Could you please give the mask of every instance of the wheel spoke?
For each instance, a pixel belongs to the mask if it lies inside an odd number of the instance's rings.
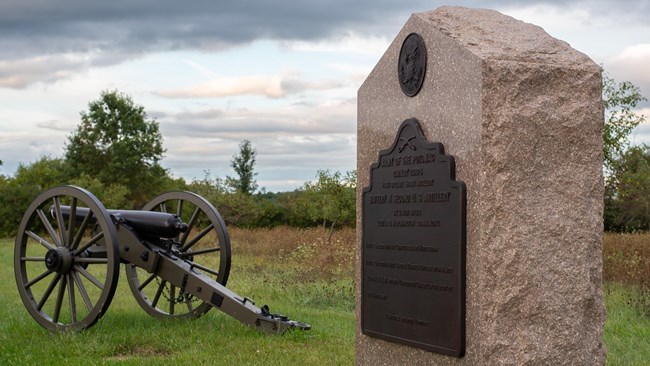
[[[47,277],[51,274],[55,272],[47,269],[45,272],[28,282],[24,287],[27,289],[31,287],[33,285],[37,283]]]
[[[152,307],[154,307],[155,308],[159,300],[164,288],[166,284],[166,280],[162,280],[152,301]]]
[[[55,246],[50,243],[38,235],[31,231],[25,231],[25,234],[37,242],[44,247],[49,250],[55,249]]]
[[[104,288],[103,284],[92,275],[88,272],[82,267],[78,265],[74,265],[74,269],[81,274],[93,284],[101,290],[103,291],[103,287]]]
[[[176,296],[176,287],[173,285],[171,285],[170,288],[170,296],[169,313],[170,315],[174,315],[175,306]]]
[[[108,263],[108,259],[106,258],[90,258],[76,257],[74,260],[75,263],[79,263],[96,264],[104,264]]]
[[[88,211],[82,222],[82,223],[70,247],[73,251],[77,248],[80,243],[83,236],[88,226],[93,215],[92,211],[88,209]]]
[[[147,279],[138,286],[138,291],[142,291],[142,289],[144,289],[156,276],[155,274],[151,274]]]
[[[71,248],[72,248],[74,241],[72,240],[76,239],[73,236],[74,229],[76,225],[76,217],[77,203],[77,199],[73,197],[70,207],[70,214],[67,239],[67,243],[70,249]]]
[[[183,258],[192,257],[196,256],[210,253],[217,252],[221,250],[219,247],[215,247],[217,248],[212,248],[201,250],[190,252],[184,252],[180,254],[180,257]]]
[[[182,218],[182,212],[184,200],[182,199],[178,199],[177,209],[176,214],[179,218]]]
[[[48,287],[44,293],[43,296],[40,301],[37,305],[37,310],[41,310],[45,303],[48,299],[51,293],[56,286],[59,281],[61,277],[61,274],[57,274]]]
[[[162,202],[159,206],[160,208],[160,212],[167,213],[167,209],[166,202]]]
[[[61,247],[63,245],[62,244],[59,237],[57,236],[56,232],[49,221],[44,213],[41,209],[37,209],[36,212],[52,239],[54,240],[57,247]]]
[[[53,321],[54,323],[58,323],[59,318],[62,305],[63,299],[65,295],[65,291],[67,284],[67,276],[62,276],[61,281],[59,285],[59,289],[56,301],[55,306],[53,317]]]
[[[73,274],[69,274],[68,277],[68,285],[69,303],[71,319],[71,323],[75,323],[77,321],[76,312],[76,301],[75,297],[74,288]]]
[[[84,252],[87,249],[96,243],[103,238],[104,234],[105,233],[101,232],[97,234],[92,238],[85,244],[79,248],[74,251],[72,255],[77,256]]]
[[[58,196],[53,197],[54,205],[54,211],[61,241],[62,246],[68,246],[67,238],[65,228],[65,224],[63,218],[60,201]]]
[[[186,244],[181,248],[181,252],[187,251],[189,249],[197,243],[214,228],[214,224],[213,226],[212,222],[209,226],[204,229],[194,238],[188,243]]]
[[[179,218],[182,220],[182,213],[184,200],[182,199],[178,199],[176,214],[178,217]],[[178,242],[178,240],[180,233],[175,238]],[[188,227],[187,231],[188,233],[190,229]],[[181,246],[183,242],[181,240]]]
[[[45,261],[45,257],[20,257],[21,261],[28,262],[26,261],[37,262],[43,262]]]
[[[218,273],[218,272],[213,270],[209,268],[196,263],[192,263],[192,266],[201,270],[205,272],[207,272],[216,276],[220,275]]]
[[[192,312],[194,310],[193,305],[191,299],[192,298],[188,298],[185,302],[188,308],[188,312]]]
[[[89,312],[92,311],[93,306],[89,296],[78,274],[79,273],[74,272],[73,275],[74,282],[75,282],[85,304]]]
[[[194,211],[188,223],[187,224],[187,229],[185,233],[183,233],[183,235],[180,241],[181,246],[184,246],[186,241],[189,236],[191,231],[192,231],[193,227],[200,212],[200,207],[197,206]]]

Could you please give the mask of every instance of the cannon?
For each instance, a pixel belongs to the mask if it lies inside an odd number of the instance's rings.
[[[14,256],[14,269],[19,294],[30,315],[43,327],[53,332],[82,330],[91,327],[105,314],[113,298],[118,283],[120,263],[124,263],[129,287],[137,302],[147,313],[156,318],[198,318],[214,307],[253,328],[264,333],[282,333],[291,329],[309,330],[311,326],[270,312],[268,306],[257,307],[251,299],[238,295],[226,287],[231,265],[230,239],[224,221],[215,207],[203,197],[190,192],[169,192],[156,197],[140,210],[107,210],[93,194],[84,189],[73,186],[61,186],[43,192],[31,204],[22,219],[16,236]]]

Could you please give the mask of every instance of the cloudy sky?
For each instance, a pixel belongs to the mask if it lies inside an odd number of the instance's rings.
[[[270,191],[291,190],[314,178],[318,168],[344,171],[356,168],[356,91],[411,14],[434,9],[446,3],[438,1],[346,0],[299,1],[289,0],[223,0],[173,1],[1,0],[0,5],[0,121],[0,174],[13,175],[19,163],[29,163],[44,155],[62,157],[66,138],[79,124],[79,113],[104,90],[118,90],[129,95],[159,122],[167,151],[162,164],[179,178],[202,178],[207,170],[214,176],[234,175],[228,164],[241,140],[250,139],[258,152],[258,184]],[[490,8],[543,27],[550,35],[566,41],[601,65],[614,79],[632,81],[650,98],[650,1],[617,0],[577,1],[494,1],[461,1],[451,5]],[[650,122],[635,131],[634,142],[650,142]],[[650,117],[650,104],[645,102],[639,111]]]

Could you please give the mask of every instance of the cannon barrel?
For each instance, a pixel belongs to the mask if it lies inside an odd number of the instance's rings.
[[[107,210],[110,215],[115,217],[117,220],[122,221],[129,225],[139,234],[143,236],[153,236],[165,238],[172,238],[187,230],[188,226],[176,215],[168,213],[150,211],[130,210]],[[81,222],[89,212],[89,208],[80,207],[76,207],[76,220]],[[70,216],[71,210],[71,206],[61,206],[61,212],[66,219]],[[54,207],[50,209],[53,214]]]

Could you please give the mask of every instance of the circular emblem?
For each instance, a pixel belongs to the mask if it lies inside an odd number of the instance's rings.
[[[423,39],[418,33],[412,33],[407,36],[402,45],[400,52],[398,63],[398,77],[401,88],[405,95],[412,97],[416,95],[421,89],[424,79],[426,71],[426,47]]]

